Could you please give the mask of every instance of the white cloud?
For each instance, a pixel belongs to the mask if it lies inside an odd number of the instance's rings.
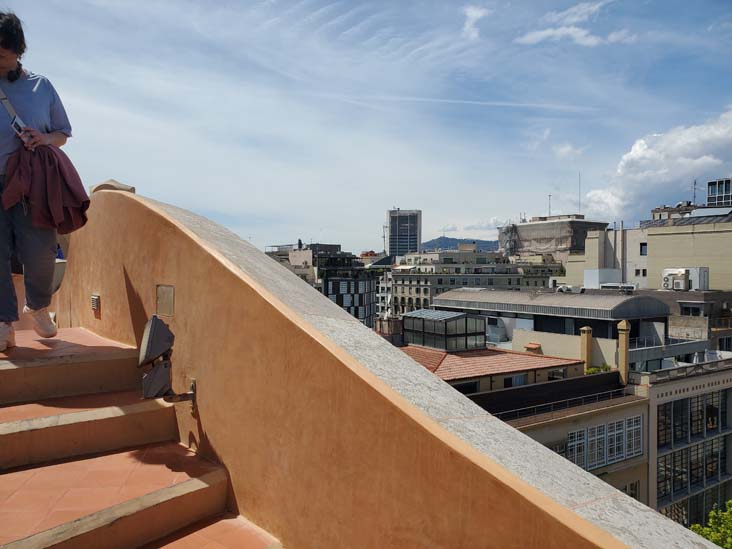
[[[477,222],[477,223],[465,226],[464,229],[466,231],[479,231],[492,230],[502,226],[508,222],[506,220],[496,217],[492,217],[486,220]]]
[[[585,203],[590,214],[606,217],[632,219],[640,219],[648,217],[650,209],[662,203],[674,203],[681,200],[691,199],[691,190],[694,179],[703,185],[707,180],[724,176],[728,177],[732,171],[732,109],[724,112],[717,118],[699,125],[673,128],[665,133],[649,135],[635,141],[630,150],[622,156],[614,175],[606,188],[593,190],[587,193]]]
[[[460,227],[454,224],[444,226],[441,228],[441,232],[445,233],[452,232],[456,232],[460,230]]]
[[[576,5],[562,12],[549,12],[544,17],[545,20],[551,23],[563,25],[569,25],[580,22],[587,21],[588,19],[597,15],[603,6],[609,4],[612,0],[604,0],[595,2],[584,2]]]
[[[563,26],[556,28],[550,28],[542,30],[529,32],[515,40],[516,43],[526,45],[534,45],[546,41],[558,41],[566,38],[581,46],[592,47],[602,44],[604,41],[601,37],[591,34],[588,30],[574,26]]]
[[[516,43],[526,45],[535,45],[545,41],[552,41],[556,42],[565,39],[572,40],[575,44],[587,47],[594,47],[599,45],[616,43],[621,44],[630,44],[637,41],[637,35],[631,33],[626,29],[612,32],[605,38],[593,34],[586,29],[574,26],[563,26],[555,28],[549,28],[537,31],[531,31],[513,41]]]
[[[559,159],[566,160],[570,160],[579,158],[584,152],[585,148],[580,148],[576,147],[569,143],[562,143],[564,144],[555,145],[553,149],[555,156]]]
[[[542,130],[537,130],[530,134],[529,138],[525,146],[528,150],[535,151],[543,144],[548,140],[551,134],[551,128],[545,128]]]
[[[608,43],[620,43],[629,44],[637,42],[637,35],[631,33],[626,29],[621,29],[623,30],[613,32],[608,35],[607,40]]]
[[[480,32],[476,25],[479,20],[487,16],[491,13],[491,10],[476,6],[470,5],[463,8],[463,12],[466,17],[462,33],[463,37],[473,41],[478,40],[480,36]]]

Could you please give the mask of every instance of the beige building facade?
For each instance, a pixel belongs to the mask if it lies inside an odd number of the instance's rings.
[[[640,289],[658,289],[662,287],[664,269],[675,268],[709,267],[709,288],[716,290],[732,290],[732,254],[723,252],[732,249],[732,216],[709,216],[707,217],[664,219],[645,223],[641,228],[594,231],[588,233],[584,253],[572,254],[566,259],[566,276],[557,278],[557,284],[566,284],[580,286],[584,285],[584,272],[588,269],[620,269],[623,282],[633,283]]]

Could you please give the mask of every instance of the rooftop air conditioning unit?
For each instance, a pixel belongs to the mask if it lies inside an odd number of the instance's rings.
[[[709,271],[708,267],[696,267],[692,268],[680,268],[664,269],[662,275],[662,289],[668,290],[685,291],[689,290],[702,291],[709,289]]]

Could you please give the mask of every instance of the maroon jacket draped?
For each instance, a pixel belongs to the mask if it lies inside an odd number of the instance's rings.
[[[33,226],[41,228],[56,228],[59,234],[66,234],[81,228],[87,221],[86,211],[89,206],[90,201],[77,172],[70,160],[61,149],[54,146],[39,146],[33,152],[21,147],[9,157],[6,170],[5,189],[2,194],[2,206],[6,211],[25,198],[30,205],[30,210]]]

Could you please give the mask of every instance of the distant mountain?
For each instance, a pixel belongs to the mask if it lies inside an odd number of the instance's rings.
[[[461,239],[442,236],[423,243],[422,246],[423,251],[427,251],[439,249],[445,250],[458,248],[458,244],[471,243],[476,243],[478,251],[497,251],[500,243],[496,240]]]

